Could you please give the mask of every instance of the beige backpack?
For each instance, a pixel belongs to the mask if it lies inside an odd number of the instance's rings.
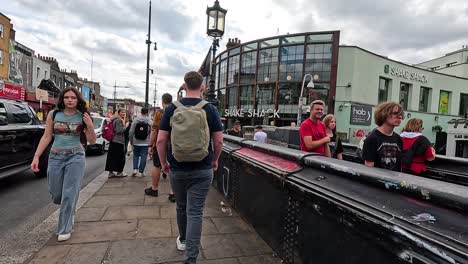
[[[208,147],[210,140],[210,134],[206,112],[202,109],[209,102],[203,100],[195,106],[185,106],[178,101],[172,102],[176,108],[171,119],[171,139],[172,153],[175,159],[179,162],[198,162],[203,160],[209,153]]]

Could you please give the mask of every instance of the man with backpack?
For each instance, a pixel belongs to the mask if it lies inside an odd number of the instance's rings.
[[[130,143],[133,147],[133,154],[134,152],[133,161],[133,168],[134,168],[132,176],[135,177],[145,177],[144,173],[148,152],[149,139],[151,130],[151,121],[148,114],[148,108],[141,108],[141,116],[137,117],[132,123],[129,135]]]
[[[213,106],[200,98],[204,89],[202,85],[203,79],[198,72],[192,71],[184,75],[184,87],[187,96],[167,107],[160,124],[157,142],[157,149],[163,172],[170,174],[170,180],[176,196],[177,214],[177,222],[180,235],[176,241],[177,250],[186,250],[185,263],[195,263],[199,252],[204,204],[213,178],[213,171],[218,170],[218,162],[222,149],[223,143],[222,126],[217,109]],[[170,150],[167,154],[167,145],[170,141]],[[166,153],[169,162],[166,161]]]

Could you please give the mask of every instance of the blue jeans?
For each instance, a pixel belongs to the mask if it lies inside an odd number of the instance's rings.
[[[213,177],[213,169],[202,169],[204,170],[186,171],[170,171],[170,180],[176,199],[177,222],[180,236],[180,240],[186,240],[186,258],[185,263],[195,263],[199,252],[202,227],[202,219],[205,202]]]
[[[51,151],[49,155],[49,160],[47,173],[48,175],[48,185],[51,196],[54,203],[61,205],[60,210],[57,234],[67,234],[71,232],[73,225],[73,218],[81,187],[81,182],[84,175],[85,165],[85,154],[82,148],[61,151],[59,152],[55,152]]]
[[[133,154],[133,168],[134,170],[138,169],[139,172],[142,173],[144,172],[146,165],[147,158],[148,152],[148,146],[138,146],[134,145]]]

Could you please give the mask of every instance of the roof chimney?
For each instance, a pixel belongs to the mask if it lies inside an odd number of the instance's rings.
[[[233,38],[229,38],[228,41],[228,43],[226,45],[226,49],[228,49],[228,50],[239,46],[241,45],[241,41],[237,38],[231,39]]]

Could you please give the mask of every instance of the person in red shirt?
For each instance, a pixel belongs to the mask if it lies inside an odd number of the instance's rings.
[[[316,100],[312,102],[310,110],[310,117],[301,124],[299,132],[300,138],[300,146],[302,151],[319,153],[331,157],[330,149],[328,145],[330,141],[330,137],[327,136],[325,124],[320,121],[322,117],[325,104],[322,100]]]
[[[408,120],[400,135],[402,139],[403,143],[403,151],[402,166],[403,172],[419,175],[424,175],[426,171],[425,161],[431,161],[435,159],[435,149],[431,145],[430,141],[422,134],[423,129],[423,122],[421,119],[413,118]]]

